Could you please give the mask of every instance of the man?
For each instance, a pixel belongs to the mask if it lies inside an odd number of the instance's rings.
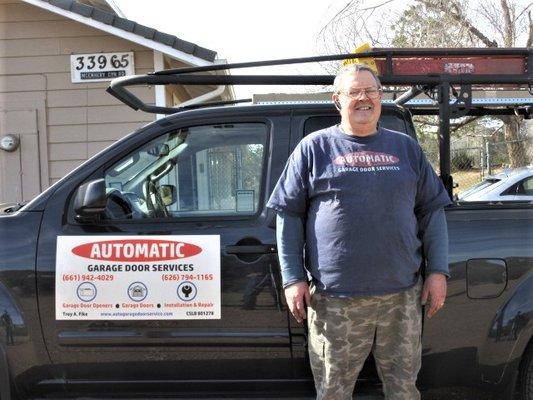
[[[278,213],[277,224],[278,249],[285,293],[290,310],[299,323],[307,317],[309,332],[309,353],[318,399],[351,399],[356,379],[368,354],[373,352],[386,399],[417,400],[420,396],[415,384],[421,361],[421,303],[429,299],[428,317],[433,316],[444,304],[448,272],[446,223],[443,207],[451,202],[440,180],[434,172],[416,141],[406,135],[379,127],[382,88],[378,78],[369,67],[356,64],[342,69],[335,80],[333,100],[341,115],[341,124],[308,135],[300,142],[291,155],[268,203]],[[422,288],[419,268],[422,262],[422,246],[427,258],[426,279]],[[311,280],[311,288],[307,285],[309,273]],[[305,269],[303,256],[305,245]]]

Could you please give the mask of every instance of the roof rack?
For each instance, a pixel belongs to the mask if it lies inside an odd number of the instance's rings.
[[[164,70],[141,76],[130,76],[114,79],[106,90],[111,94],[132,108],[152,113],[173,114],[203,105],[184,107],[161,107],[147,104],[131,93],[126,87],[142,85],[180,84],[189,85],[331,85],[334,79],[334,75],[216,75],[216,71],[260,67],[368,58],[373,58],[378,68],[380,81],[386,87],[409,88],[393,101],[399,105],[404,105],[424,92],[438,103],[440,164],[441,177],[451,196],[453,184],[450,174],[450,118],[457,118],[467,115],[472,106],[472,89],[481,90],[521,90],[533,95],[533,48],[466,48],[440,49],[420,48],[414,49],[380,48],[368,52],[261,61]],[[522,106],[521,112],[529,119],[531,111],[531,104]],[[232,104],[250,100],[242,99],[223,103]],[[503,109],[507,114],[516,112],[507,106]],[[204,106],[216,105],[221,103],[208,103]]]
[[[476,115],[507,115],[515,113],[525,115],[528,110],[527,107],[533,106],[533,96],[526,90],[517,91],[503,90],[492,90],[474,91],[473,88],[472,100],[470,108],[467,115],[471,116]],[[332,91],[320,91],[322,92],[302,93],[276,93],[254,94],[252,99],[252,103],[258,105],[293,104],[332,104]],[[423,93],[402,103],[402,106],[409,109],[413,115],[438,115],[438,100],[428,97]],[[382,99],[382,104],[398,104],[398,92],[388,90],[383,92]],[[450,105],[454,103],[455,99],[450,99]]]
[[[135,110],[164,114],[173,114],[189,108],[155,106],[145,103],[125,88],[132,86],[177,84],[191,85],[331,85],[334,79],[334,75],[214,75],[204,74],[210,72],[248,68],[345,60],[359,58],[373,57],[378,67],[380,80],[384,86],[419,86],[419,93],[425,87],[432,87],[444,82],[454,85],[475,85],[492,89],[499,85],[532,87],[532,77],[528,71],[533,71],[533,57],[531,48],[508,48],[408,49],[381,48],[368,52],[261,61],[164,70],[144,75],[121,77],[112,81],[107,91]]]

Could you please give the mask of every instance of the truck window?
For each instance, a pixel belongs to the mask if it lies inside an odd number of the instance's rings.
[[[266,151],[267,129],[263,123],[239,123],[229,124],[196,126],[174,130],[150,142],[121,159],[105,171],[106,191],[125,200],[127,212],[108,212],[108,218],[146,218],[208,216],[243,216],[255,214],[258,210]]]

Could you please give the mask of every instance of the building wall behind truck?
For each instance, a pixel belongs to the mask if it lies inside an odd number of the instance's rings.
[[[88,158],[138,127],[154,120],[154,115],[132,110],[104,91],[109,82],[71,84],[70,69],[70,54],[134,51],[135,73],[140,74],[153,71],[153,54],[152,50],[28,4],[13,0],[0,0],[0,112],[18,112],[10,117],[3,116],[12,123],[0,122],[0,135],[11,133],[19,135],[23,140],[18,151],[10,154],[0,150],[0,202],[28,200],[63,176]],[[138,87],[133,92],[145,101],[154,102],[155,96],[152,88]],[[28,115],[35,120],[36,132],[28,128],[26,123],[21,129],[17,129],[21,115]],[[17,178],[12,175],[20,175],[20,191],[12,190]],[[22,135],[34,135],[33,140],[28,140]],[[24,110],[27,114],[20,114]]]

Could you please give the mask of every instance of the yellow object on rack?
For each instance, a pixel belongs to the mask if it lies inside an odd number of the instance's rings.
[[[343,60],[342,65],[345,66],[352,64],[364,64],[371,68],[377,74],[379,74],[379,71],[373,57],[361,57],[359,58],[355,58],[347,59]],[[368,43],[364,43],[358,47],[352,52],[356,54],[365,52],[373,50]]]

